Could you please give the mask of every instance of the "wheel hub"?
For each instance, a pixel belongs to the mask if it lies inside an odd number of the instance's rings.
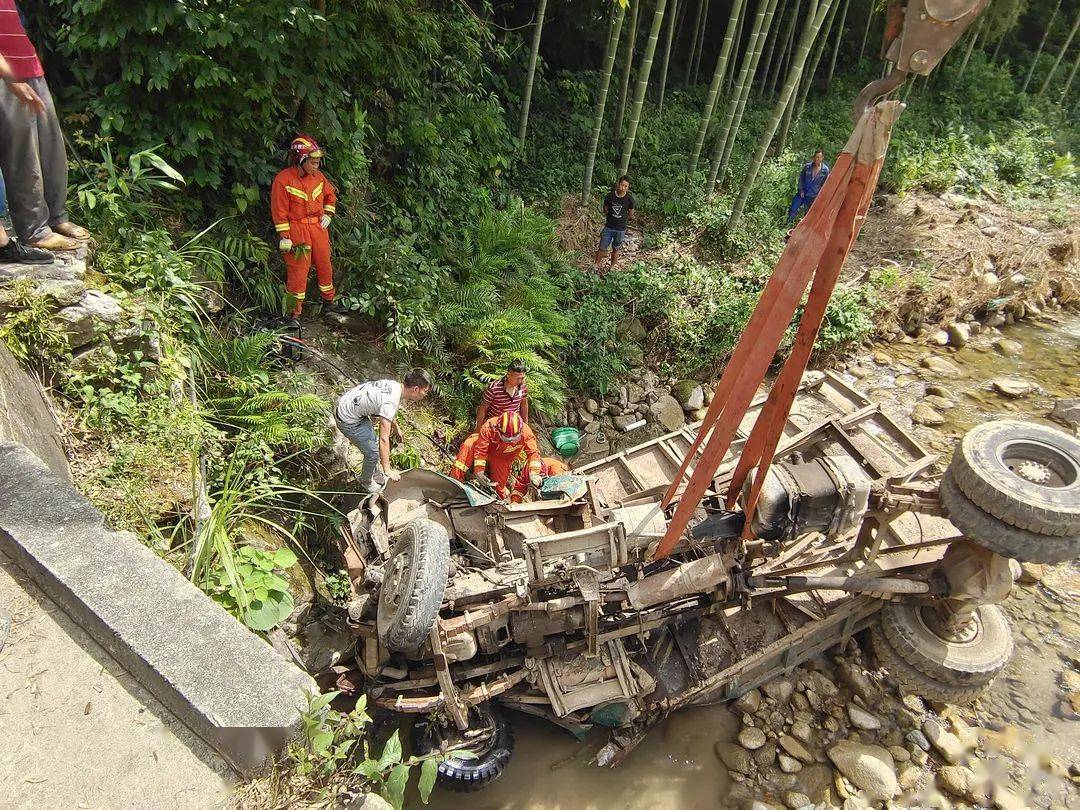
[[[1051,478],[1051,470],[1045,465],[1035,461],[1028,460],[1020,463],[1014,468],[1014,472],[1020,477],[1030,482],[1037,484],[1045,484],[1049,482]]]

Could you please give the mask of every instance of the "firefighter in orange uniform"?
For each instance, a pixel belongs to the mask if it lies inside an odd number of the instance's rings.
[[[570,470],[569,466],[561,460],[551,457],[542,457],[540,470],[541,480],[548,477],[567,474]],[[515,481],[511,499],[511,503],[519,503],[523,502],[531,482],[528,466],[524,466]],[[540,485],[536,485],[538,490]]]
[[[301,314],[310,268],[314,264],[325,311],[344,312],[343,308],[336,303],[328,228],[335,213],[336,193],[333,186],[320,170],[323,152],[313,138],[301,134],[293,140],[289,152],[290,165],[275,176],[271,191],[271,214],[286,267],[286,291],[295,298],[293,318]]]
[[[535,435],[529,426],[523,422],[519,414],[515,412],[507,412],[485,421],[478,432],[471,448],[472,466],[474,472],[478,477],[487,478],[491,481],[499,498],[506,500],[510,494],[512,468],[520,455],[524,454],[525,474],[528,481],[538,488],[542,483],[541,469],[542,463]]]

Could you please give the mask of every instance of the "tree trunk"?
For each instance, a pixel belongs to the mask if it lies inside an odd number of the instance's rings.
[[[738,53],[746,23],[746,19],[749,15],[749,6],[744,2],[734,40],[734,47],[729,57],[728,64],[723,86],[723,95],[726,99],[731,96],[738,60]]]
[[[766,33],[763,44],[767,44],[767,49],[763,53],[763,59],[759,61],[759,72],[760,76],[759,87],[759,95],[764,92],[764,87],[769,70],[773,57],[777,40],[781,38],[780,32],[782,27],[783,19],[783,9],[781,9],[781,13],[773,16],[773,23],[777,26],[775,30],[770,27],[769,31]],[[752,77],[752,83],[757,77]]]
[[[604,115],[614,64],[620,34],[625,15],[625,8],[615,0],[613,23],[608,38],[603,59],[591,140],[586,162],[581,200],[583,204],[587,203],[590,195],[597,151],[604,124]]]
[[[740,191],[735,201],[732,212],[725,227],[725,232],[729,232],[738,222],[743,212],[748,197],[785,109],[789,103],[810,50],[811,45],[822,25],[825,17],[831,9],[834,0],[822,0],[815,13],[809,16],[800,39],[797,50],[779,99],[774,106],[770,119],[758,142],[758,148],[752,157]]]
[[[770,49],[767,57],[765,69],[762,74],[762,79],[759,92],[763,95],[771,92],[785,57],[789,42],[797,20],[801,0],[797,0],[791,7],[791,13],[782,18],[782,26],[779,30],[779,38],[780,48],[773,59],[773,46],[776,42],[775,38],[770,43]]]
[[[693,175],[696,171],[708,129],[712,119],[720,87],[727,70],[728,62],[733,59],[732,51],[736,33],[746,0],[734,0],[730,13],[720,54],[717,61],[701,118],[696,141],[688,166],[688,174]]]
[[[523,97],[521,115],[517,140],[519,149],[523,148],[526,135],[537,60],[546,8],[547,0],[539,0],[528,65],[526,83]]]
[[[662,113],[666,87],[670,57],[673,43],[673,36],[675,29],[675,23],[678,10],[678,4],[679,0],[672,0],[672,11],[669,17],[665,47],[660,79],[660,84],[658,108],[658,114]]]
[[[1078,13],[1066,41],[1060,50],[1056,59],[1051,69],[1043,83],[1037,95],[1039,97],[1043,96],[1049,85],[1064,56],[1068,50],[1080,24],[1080,13]]]
[[[815,45],[809,69],[805,72],[800,85],[800,92],[798,102],[794,114],[794,119],[799,121],[807,103],[809,95],[812,90],[812,85],[835,19],[838,6],[838,0],[832,0],[828,13]]]
[[[623,48],[624,54],[620,86],[619,101],[615,118],[615,134],[617,138],[621,135],[626,108],[626,101],[629,89],[629,84],[636,43],[637,27],[639,17],[640,5],[643,0],[632,0],[631,20],[626,43]]]
[[[843,0],[843,9],[841,13],[828,70],[825,84],[826,90],[830,87],[834,72],[837,60],[839,48],[843,37],[850,0]]]
[[[962,79],[971,56],[980,37],[986,18],[984,15],[972,31],[957,75],[956,82],[959,83]]]
[[[791,25],[786,37],[782,57],[777,63],[776,68],[769,80],[769,93],[779,93],[779,82],[791,60],[795,39],[795,33],[798,28],[802,0],[796,0],[795,11],[791,20]]]
[[[1077,72],[1078,66],[1080,66],[1080,52],[1079,50],[1069,75],[1065,86],[1059,99],[1059,103],[1063,103],[1067,97],[1073,81]]]
[[[692,83],[697,84],[699,80],[699,75],[700,65],[703,54],[705,38],[707,30],[708,16],[710,8],[709,0],[704,0],[704,9],[702,15],[698,42],[694,62]]]
[[[775,10],[777,0],[761,0],[748,44],[743,56],[742,64],[734,93],[729,102],[728,111],[713,150],[706,193],[709,197],[715,192],[718,176],[722,182],[745,107],[748,96],[750,84],[763,48],[763,39]]]
[[[782,121],[777,141],[776,154],[783,153],[789,135],[799,90],[801,89],[801,83],[806,80],[800,75],[796,77],[794,91],[782,115]],[[809,0],[808,10],[804,23],[804,28],[812,23],[818,9],[818,0]],[[791,68],[789,63],[788,70]]]
[[[1061,0],[1058,0],[1047,24],[1044,29],[1043,35],[1040,41],[1039,45],[1029,69],[1020,92],[1027,92],[1028,87],[1033,76],[1033,74],[1057,15],[1061,5]]]
[[[657,0],[650,29],[649,36],[639,69],[636,88],[626,136],[624,142],[619,173],[624,174],[628,171],[645,96],[648,85],[653,59],[663,20],[667,0]]]
[[[874,16],[876,0],[869,0],[868,7],[868,13],[858,59],[858,62],[861,62],[865,52],[869,34]]]
[[[689,87],[691,80],[695,58],[699,40],[699,32],[701,27],[702,17],[706,0],[699,0],[694,17],[695,21],[690,40],[690,49],[686,65],[686,71],[684,77],[684,87]]]

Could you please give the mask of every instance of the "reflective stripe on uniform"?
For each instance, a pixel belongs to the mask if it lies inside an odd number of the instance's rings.
[[[332,292],[334,289],[334,285],[332,284],[327,286],[319,285],[319,290],[322,292]]]
[[[306,290],[305,292],[289,293],[292,295],[296,298],[301,300],[305,298],[306,296]]]
[[[474,462],[474,468],[478,469],[482,469],[486,468],[487,460],[485,459],[476,459]]]
[[[336,212],[336,209],[334,205],[325,205],[324,208],[324,212],[332,214]]]
[[[291,226],[288,222],[283,223],[275,224],[275,229],[278,233],[283,232],[289,231]]]
[[[319,183],[311,192],[309,196],[309,200],[313,201],[321,194],[324,188],[324,183]]]
[[[290,194],[306,201],[310,201],[308,195],[301,189],[294,187],[286,185],[285,187],[286,191]]]
[[[465,463],[456,460],[454,463],[454,468],[463,471],[467,471],[468,467]]]

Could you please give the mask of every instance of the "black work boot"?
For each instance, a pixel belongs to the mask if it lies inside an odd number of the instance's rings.
[[[7,244],[0,248],[0,263],[13,263],[37,265],[53,264],[55,256],[49,251],[24,245],[12,236]]]
[[[322,312],[325,314],[346,314],[350,311],[343,306],[335,299],[331,301],[322,301]]]

